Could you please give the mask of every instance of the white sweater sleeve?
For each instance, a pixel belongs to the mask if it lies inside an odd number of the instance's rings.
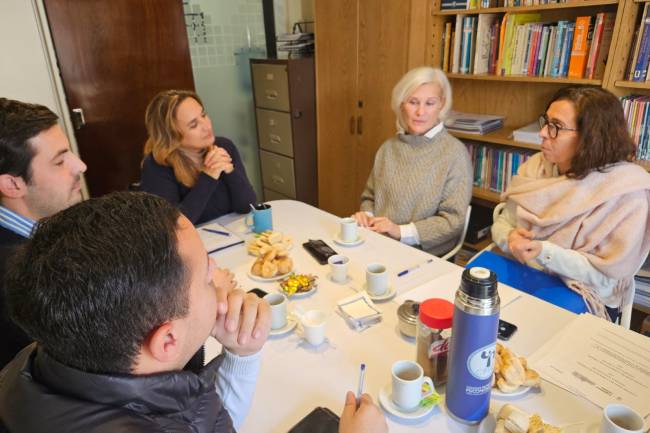
[[[508,246],[508,235],[516,226],[516,204],[508,199],[505,205],[499,216],[495,219],[491,228],[492,239],[502,251],[510,253]]]
[[[606,304],[609,297],[611,297],[618,281],[605,275],[595,268],[584,255],[577,251],[563,248],[549,241],[542,241],[542,249],[539,255],[534,260],[544,268],[560,276],[583,282],[593,287]]]
[[[217,373],[216,386],[216,390],[231,417],[233,424],[236,430],[242,424],[250,408],[261,364],[261,351],[249,356],[239,356],[230,352],[224,348],[224,359]]]

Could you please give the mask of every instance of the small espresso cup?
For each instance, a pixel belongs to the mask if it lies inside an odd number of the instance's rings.
[[[313,346],[318,346],[324,342],[325,338],[325,329],[327,317],[323,311],[317,310],[309,310],[302,316],[301,320],[303,328],[305,340]]]
[[[603,417],[601,423],[600,433],[642,433],[644,430],[644,421],[642,417],[631,408],[622,404],[610,404],[603,409]]]
[[[391,370],[392,386],[392,393],[391,397],[394,404],[402,410],[406,412],[411,412],[417,409],[422,398],[426,396],[422,391],[422,386],[425,382],[429,384],[431,390],[434,389],[432,380],[429,377],[425,376],[422,368],[417,362],[408,360],[402,360],[394,363]]]
[[[280,293],[272,293],[265,295],[263,299],[268,302],[271,308],[271,329],[275,330],[283,328],[287,323],[287,299],[284,294]]]
[[[377,263],[372,263],[367,266],[366,273],[366,291],[373,296],[379,296],[385,294],[388,288],[388,273],[385,266]]]
[[[337,254],[329,257],[328,262],[330,266],[331,278],[335,283],[343,284],[347,282],[348,276],[349,258],[346,256]]]
[[[340,237],[341,241],[348,243],[355,242],[358,238],[358,228],[357,223],[355,219],[350,217],[340,219]]]
[[[269,230],[273,230],[272,215],[271,205],[264,203],[260,203],[254,206],[255,210],[253,210],[246,216],[245,221],[246,225],[256,233],[261,233]]]

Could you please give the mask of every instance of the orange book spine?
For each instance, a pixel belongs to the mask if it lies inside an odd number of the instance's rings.
[[[588,48],[588,34],[591,17],[589,16],[583,16],[576,19],[574,38],[571,53],[568,74],[568,78],[583,78],[587,60]]]

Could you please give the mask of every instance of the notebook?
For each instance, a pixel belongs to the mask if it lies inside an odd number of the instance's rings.
[[[244,240],[220,224],[215,222],[208,223],[197,226],[197,230],[202,241],[208,253],[213,253],[219,251],[238,245],[243,244]]]

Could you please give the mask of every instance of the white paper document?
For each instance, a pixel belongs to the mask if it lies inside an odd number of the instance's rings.
[[[528,360],[544,379],[587,399],[602,408],[611,403],[622,403],[631,407],[640,414],[648,423],[650,419],[650,338],[630,331],[589,314],[584,314],[577,317],[555,337],[536,351]]]
[[[208,253],[212,253],[237,245],[245,243],[240,237],[220,224],[215,222],[211,222],[197,227],[197,230],[202,241]]]

